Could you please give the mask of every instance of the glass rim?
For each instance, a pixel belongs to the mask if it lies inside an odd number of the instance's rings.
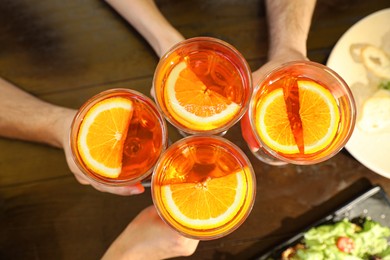
[[[259,149],[265,149],[266,152],[273,156],[278,160],[288,163],[299,165],[309,165],[319,163],[328,160],[339,152],[344,148],[351,136],[352,136],[356,121],[356,104],[351,90],[349,86],[342,77],[331,68],[320,63],[307,60],[296,60],[284,63],[280,66],[274,68],[262,77],[256,84],[250,102],[248,113],[251,130],[255,138],[256,142],[260,145]],[[347,132],[344,139],[337,144],[333,151],[326,155],[321,157],[308,160],[304,159],[297,160],[288,158],[281,155],[276,152],[264,143],[255,129],[256,129],[254,117],[255,105],[257,97],[257,92],[261,90],[262,84],[275,73],[282,70],[297,65],[310,66],[310,67],[322,70],[335,79],[342,88],[344,95],[348,97],[346,100],[351,112],[351,116],[348,121],[348,128],[343,131]]]
[[[86,166],[84,166],[79,157],[77,149],[77,136],[81,122],[85,113],[95,104],[104,99],[108,95],[119,93],[131,94],[141,98],[142,102],[151,107],[151,111],[155,114],[162,133],[161,151],[158,159],[168,146],[168,129],[165,121],[152,99],[140,92],[135,90],[124,88],[112,88],[98,93],[85,101],[77,111],[70,126],[69,137],[69,142],[71,154],[71,158],[77,167],[88,180],[108,186],[124,186],[138,183],[152,174],[154,167],[154,165],[144,173],[133,178],[120,180],[105,178],[99,178],[89,171]]]
[[[241,53],[231,44],[220,39],[208,36],[198,36],[196,37],[189,38],[177,43],[170,48],[160,59],[157,65],[153,75],[153,80],[152,84],[155,91],[155,97],[154,97],[157,108],[167,121],[179,130],[187,134],[193,135],[198,134],[218,134],[222,133],[226,131],[237,123],[241,119],[248,109],[252,94],[253,90],[252,76],[251,69],[247,61]],[[168,58],[178,49],[184,44],[196,43],[197,42],[209,42],[220,45],[227,49],[235,55],[245,68],[245,74],[240,73],[242,79],[248,79],[248,85],[243,87],[248,89],[248,95],[240,108],[240,110],[225,126],[209,130],[196,130],[187,128],[183,126],[179,123],[166,112],[162,103],[161,105],[159,99],[157,96],[156,79],[158,74],[161,70],[164,65],[167,58]]]
[[[252,165],[249,159],[240,147],[224,137],[205,134],[198,134],[185,137],[177,141],[168,147],[159,158],[154,168],[151,180],[151,190],[152,200],[158,214],[163,221],[174,230],[184,236],[192,239],[203,240],[214,240],[225,236],[235,231],[239,227],[240,227],[250,214],[254,205],[256,197],[256,175]],[[179,223],[172,218],[172,221],[182,226],[184,230],[190,230],[195,231],[196,235],[189,234],[185,231],[177,229],[173,223],[164,216],[160,208],[160,204],[155,194],[156,184],[158,176],[156,172],[160,167],[169,151],[170,151],[189,141],[201,139],[204,138],[209,139],[213,139],[217,141],[221,141],[226,145],[228,149],[233,149],[238,152],[241,158],[237,158],[237,161],[246,165],[248,169],[248,174],[252,180],[252,186],[253,187],[248,188],[248,193],[246,199],[250,199],[247,210],[235,224],[230,228],[219,234],[200,234],[203,230],[197,230],[185,227],[185,226]],[[216,231],[223,226],[220,226],[209,230]],[[231,219],[233,220],[238,216],[237,215]],[[247,186],[249,187],[249,181]]]

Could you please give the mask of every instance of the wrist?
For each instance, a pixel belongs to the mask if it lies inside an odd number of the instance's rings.
[[[77,110],[61,107],[55,106],[51,109],[50,118],[49,128],[47,131],[48,137],[49,135],[48,142],[49,144],[56,147],[63,148],[66,146],[69,139],[68,135],[69,135],[72,122]]]
[[[173,46],[182,41],[185,39],[180,33],[175,30],[171,30],[173,31],[163,33],[160,37],[157,38],[158,44],[158,50],[155,50],[159,58],[160,58],[166,54]]]
[[[276,46],[272,48],[270,48],[268,55],[268,60],[284,60],[285,62],[289,61],[298,60],[307,60],[307,58],[306,47],[283,46],[282,46]]]
[[[146,253],[151,249],[145,248],[142,249],[144,250],[137,250],[137,242],[133,243],[132,244],[129,240],[126,244],[121,243],[120,239],[118,238],[109,248],[105,253],[102,258],[102,260],[140,260],[145,259],[148,254]],[[154,258],[148,258],[146,259],[154,260]]]

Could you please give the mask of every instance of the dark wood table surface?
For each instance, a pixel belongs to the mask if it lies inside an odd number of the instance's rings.
[[[88,0],[79,1],[29,0],[1,0],[0,5],[0,76],[44,100],[60,105],[77,108],[90,97],[103,90],[119,87],[135,89],[149,95],[153,75],[158,59],[145,40],[112,9],[104,1]],[[69,170],[62,150],[39,144],[0,138],[0,259],[98,259],[121,231],[141,210],[152,203],[149,188],[143,195],[124,197],[99,192],[88,186],[80,185]],[[246,222],[237,230],[226,237],[213,241],[201,242],[196,252],[190,259],[248,259],[284,240],[370,186],[379,184],[390,194],[390,180],[371,171],[354,159],[345,149],[328,161],[313,166],[294,166],[274,167],[263,164],[250,153],[242,138],[239,123],[227,132],[226,137],[242,148],[251,160],[257,176],[257,195],[254,207]],[[204,36],[217,37],[234,45],[247,59],[253,70],[265,63],[267,49],[267,37],[264,2],[259,0],[222,0],[218,1],[198,0],[177,1],[173,0],[158,0],[157,4],[169,20],[185,37]],[[346,30],[359,20],[375,11],[390,7],[390,0],[342,0],[324,1],[318,0],[308,40],[308,57],[312,60],[325,64],[334,45]],[[177,140],[180,135],[170,126],[169,131],[171,140]]]

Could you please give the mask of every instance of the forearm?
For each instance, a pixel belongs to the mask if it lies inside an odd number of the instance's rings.
[[[160,58],[171,47],[175,44],[183,40],[184,38],[165,18],[158,9],[153,0],[105,0],[109,4],[141,34],[149,43],[155,51]]]
[[[30,141],[45,143],[57,147],[63,147],[64,137],[67,130],[66,127],[70,127],[70,122],[75,113],[74,110],[56,106],[41,100],[27,93],[10,83],[0,78],[0,136]]]
[[[269,59],[272,59],[285,52],[298,52],[306,56],[307,52],[306,44],[311,22],[312,15],[316,4],[316,0],[266,0],[269,35]]]

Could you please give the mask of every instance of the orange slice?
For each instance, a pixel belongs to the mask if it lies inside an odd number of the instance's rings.
[[[291,129],[289,120],[288,118],[286,105],[284,100],[283,89],[279,88],[272,91],[264,98],[261,101],[257,106],[255,118],[256,125],[256,129],[263,142],[272,149],[283,153],[290,154],[299,152],[298,146],[296,145],[293,133]]]
[[[300,80],[297,82],[299,90],[299,115],[301,119],[303,132],[304,150],[304,154],[311,154],[320,151],[329,145],[332,141],[337,133],[340,116],[337,103],[330,91],[315,82],[306,80]],[[294,133],[292,132],[288,116],[282,87],[272,91],[257,104],[255,119],[256,123],[256,130],[265,144],[275,151],[286,154],[291,154],[300,153],[294,138]]]
[[[184,61],[173,68],[167,80],[165,94],[167,97],[167,108],[172,117],[181,124],[191,129],[198,130],[209,130],[217,128],[227,123],[238,113],[240,106],[224,97],[224,96],[210,89],[189,69]]]
[[[133,112],[133,104],[131,100],[120,97],[111,97],[95,104],[91,108],[86,114],[80,126],[77,143],[77,147],[81,158],[86,166],[97,174],[111,178],[117,178],[121,172],[122,162],[122,157],[124,142],[126,138],[128,128]]]
[[[248,191],[245,174],[244,170],[221,177],[215,178],[210,178],[203,182],[199,183],[180,183],[161,186],[162,200],[166,209],[176,221],[187,227],[195,229],[208,229],[217,228],[224,225],[235,217],[244,204],[246,195]]]
[[[337,103],[334,97],[330,92],[330,91],[318,84],[312,81],[298,81],[300,100],[300,115],[303,127],[304,135],[304,144],[306,153],[314,153],[327,147],[334,139],[338,130],[340,118],[340,114]]]

